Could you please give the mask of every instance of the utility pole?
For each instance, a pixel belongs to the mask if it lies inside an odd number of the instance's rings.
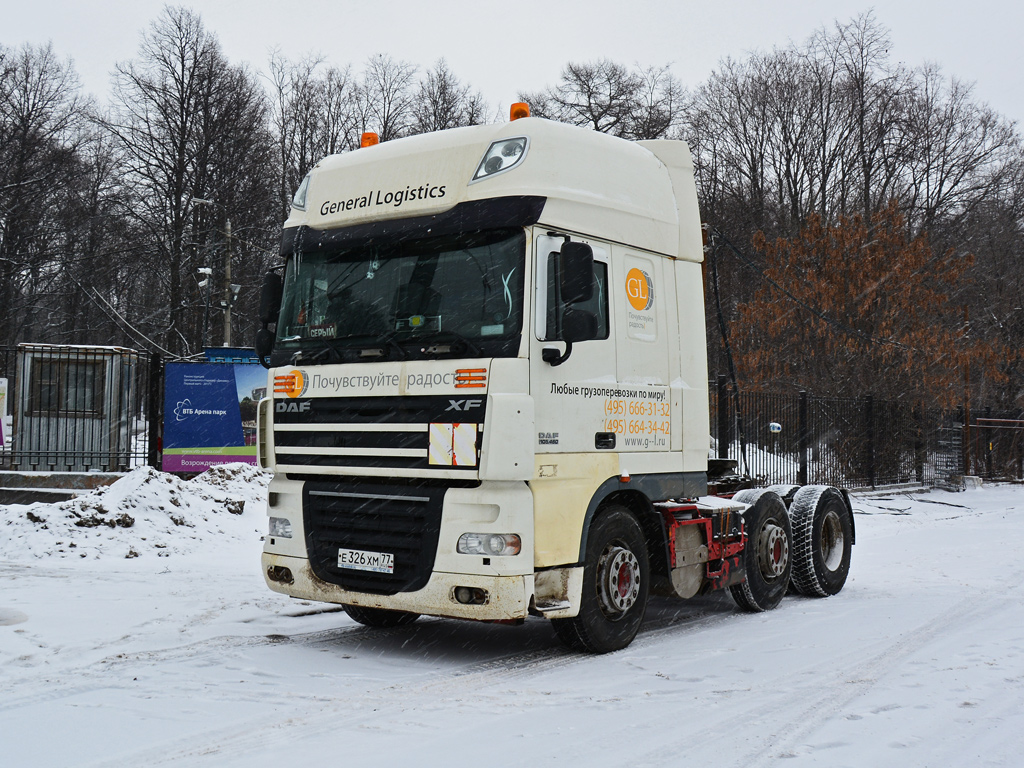
[[[970,386],[970,359],[968,358],[965,364],[964,381],[964,419],[962,444],[963,456],[963,470],[966,475],[973,474],[973,468],[971,443]],[[969,308],[966,302],[963,306],[963,312],[965,335],[969,332]]]
[[[223,347],[231,347],[231,310],[233,299],[231,281],[232,235],[230,218],[225,224],[225,233],[226,241],[224,271],[224,302]]]
[[[231,283],[232,237],[231,220],[227,219],[222,233],[225,237],[223,288],[223,298],[220,302],[220,306],[224,313],[223,320],[223,347],[231,347],[231,309],[240,287]],[[219,207],[226,213],[223,206],[214,200],[201,198],[191,198],[192,203]],[[207,317],[209,313],[209,292],[212,285],[212,277],[208,277],[207,308]],[[204,335],[203,343],[206,347],[206,329],[208,320],[204,317]],[[206,270],[204,274],[210,275],[210,271]]]
[[[212,268],[208,267],[197,268],[197,272],[205,277],[198,284],[200,288],[205,288],[205,303],[203,319],[202,344],[204,350],[207,344],[209,323],[210,304],[212,285]]]

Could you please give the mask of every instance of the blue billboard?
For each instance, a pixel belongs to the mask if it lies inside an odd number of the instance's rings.
[[[256,411],[259,400],[266,394],[267,372],[261,365],[249,363],[167,363],[165,370],[165,395],[162,470],[172,472],[203,472],[212,465],[236,462],[256,464]]]

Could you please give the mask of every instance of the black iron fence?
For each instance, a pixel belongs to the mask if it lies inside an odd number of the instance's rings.
[[[990,479],[1024,479],[1024,412],[994,412],[990,409],[966,416],[964,410],[952,411],[926,409],[917,404],[879,400],[869,396],[854,398],[816,397],[808,393],[788,394],[741,392],[738,398],[723,376],[711,385],[712,451],[717,457],[736,461],[738,469],[768,483],[822,483],[852,488],[911,483],[946,483],[961,475],[976,475]]]
[[[964,442],[964,462],[970,473],[988,478],[1024,478],[1024,414],[1020,411],[997,411],[986,407],[971,414],[970,422],[971,426]]]
[[[23,344],[16,347],[0,348],[0,377],[7,380],[7,412],[13,415],[9,436],[5,428],[5,445],[0,455],[0,467],[21,471],[55,471],[59,472],[124,471],[140,465],[155,464],[160,415],[160,358],[125,348]]]

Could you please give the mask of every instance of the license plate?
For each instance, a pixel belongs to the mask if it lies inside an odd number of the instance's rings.
[[[394,555],[390,553],[381,553],[347,549],[338,549],[338,567],[341,568],[380,573],[393,574],[394,570]]]

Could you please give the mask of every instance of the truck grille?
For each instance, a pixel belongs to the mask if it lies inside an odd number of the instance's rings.
[[[307,482],[304,487],[303,504],[307,549],[312,570],[320,579],[352,591],[388,595],[421,589],[427,582],[433,569],[439,535],[444,487],[424,484],[347,483],[343,486],[328,482]],[[394,572],[390,574],[338,568],[338,549],[394,554]]]
[[[476,477],[486,403],[486,396],[474,398],[440,396],[410,397],[312,398],[301,402],[301,409],[295,400],[275,399],[274,432],[276,462],[292,472],[314,472],[330,468],[346,468],[351,475],[358,469],[393,470],[392,476],[409,476],[427,471],[446,471],[448,476]]]

